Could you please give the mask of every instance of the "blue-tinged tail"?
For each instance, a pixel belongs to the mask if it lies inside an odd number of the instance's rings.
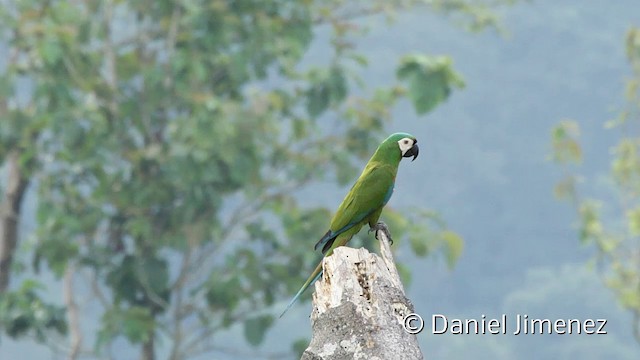
[[[280,318],[285,314],[304,292],[304,291],[322,276],[322,260],[313,272],[293,298],[282,313],[281,312]]]

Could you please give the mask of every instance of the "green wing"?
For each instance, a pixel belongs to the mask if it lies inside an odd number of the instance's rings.
[[[316,244],[315,248],[322,246],[324,254],[330,248],[336,237],[354,227],[355,226],[361,226],[368,217],[384,206],[391,196],[394,187],[395,173],[392,166],[379,163],[368,164],[368,165],[348,193],[336,212],[331,222],[329,231]]]

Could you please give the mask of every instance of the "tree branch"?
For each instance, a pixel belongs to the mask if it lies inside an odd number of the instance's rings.
[[[23,198],[27,188],[29,181],[24,175],[20,166],[19,161],[20,153],[16,150],[10,152],[7,158],[7,177],[8,175],[6,190],[0,208],[0,293],[5,292],[9,286],[11,269],[13,258],[17,244],[18,238],[18,231],[20,211]]]
[[[68,360],[76,360],[80,354],[82,343],[82,333],[80,328],[79,313],[78,306],[74,298],[74,287],[73,283],[75,270],[73,265],[69,264],[65,272],[64,279],[64,300],[67,310],[67,314],[69,326],[70,344],[71,348],[69,349],[68,356]]]
[[[172,337],[173,339],[171,352],[169,358],[171,360],[177,360],[181,358],[180,351],[184,337],[183,320],[186,313],[188,313],[183,306],[183,298],[186,285],[185,283],[187,271],[189,267],[192,251],[192,245],[190,245],[183,255],[180,271],[176,281],[172,286],[172,291],[175,292],[175,301],[173,305],[173,332]]]
[[[389,272],[389,278],[393,285],[401,291],[403,295],[405,294],[401,279],[396,267],[392,251],[390,246],[391,242],[387,235],[384,231],[377,231],[375,237],[379,239],[381,256]]]
[[[329,360],[349,358],[416,359],[424,359],[415,336],[407,332],[403,326],[405,317],[413,311],[413,305],[406,297],[395,266],[388,243],[388,239],[384,232],[379,231],[383,258],[368,252],[365,248],[357,249],[342,247],[336,248],[331,256],[324,259],[322,280],[316,282],[313,297],[313,308],[311,316],[313,336],[310,344],[303,354],[302,360]]]

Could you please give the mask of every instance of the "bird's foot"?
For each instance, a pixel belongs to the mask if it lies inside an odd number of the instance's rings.
[[[375,231],[375,238],[379,240],[378,235],[378,231],[382,231],[385,235],[389,241],[389,245],[393,245],[393,240],[386,224],[385,223],[380,221],[375,225],[369,229],[369,233],[373,231]]]

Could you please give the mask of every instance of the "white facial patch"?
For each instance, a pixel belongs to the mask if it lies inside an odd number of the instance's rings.
[[[414,142],[412,139],[408,138],[404,138],[398,141],[398,143],[399,147],[401,151],[402,156],[404,156],[407,151],[413,147],[414,143]]]

